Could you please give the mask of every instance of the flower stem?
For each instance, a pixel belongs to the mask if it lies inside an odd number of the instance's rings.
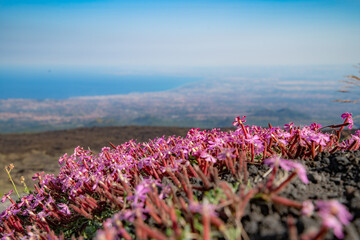
[[[13,168],[15,167],[13,166],[15,165],[11,164],[7,167],[5,167],[5,169],[13,186],[16,193],[19,199],[20,199],[20,196],[18,192],[15,184],[14,181],[13,181],[10,173]]]
[[[293,172],[292,172],[290,176],[284,181],[276,188],[272,191],[270,192],[273,193],[277,193],[281,191],[297,174],[297,172],[295,171]]]

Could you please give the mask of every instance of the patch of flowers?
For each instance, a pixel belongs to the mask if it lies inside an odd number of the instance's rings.
[[[279,194],[296,176],[305,184],[309,183],[306,170],[300,161],[313,161],[316,155],[324,151],[330,152],[350,150],[354,151],[360,149],[360,131],[340,143],[340,134],[344,127],[352,128],[351,114],[346,113],[341,116],[344,120],[343,124],[327,126],[335,130],[335,134],[323,133],[321,125],[314,123],[309,126],[296,126],[292,123],[286,125],[282,128],[270,126],[266,128],[245,125],[246,121],[245,117],[237,117],[233,124],[238,128],[234,131],[224,132],[218,129],[208,130],[191,129],[185,138],[173,136],[168,138],[162,137],[142,143],[138,143],[132,140],[118,146],[104,147],[100,154],[95,154],[88,149],[77,147],[71,156],[65,155],[59,159],[60,172],[57,176],[41,173],[35,175],[35,191],[15,202],[11,199],[10,194],[5,194],[1,201],[11,201],[12,205],[0,215],[0,239],[67,239],[71,237],[89,239],[210,239],[217,238],[224,239],[247,238],[242,223],[244,212],[250,201],[255,199],[298,209],[305,216],[317,215],[322,224],[316,233],[299,233],[303,239],[322,239],[328,231],[332,230],[336,237],[343,238],[343,226],[348,224],[352,217],[343,205],[335,200],[309,201],[299,202],[284,197]],[[269,171],[263,182],[253,186],[249,185],[247,169],[248,165],[268,165]],[[279,172],[289,172],[285,178],[279,178]],[[295,228],[289,220],[289,230]],[[289,231],[293,235],[297,235],[297,231]],[[230,175],[231,181],[225,181]]]

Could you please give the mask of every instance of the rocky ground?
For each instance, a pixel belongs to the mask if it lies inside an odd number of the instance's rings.
[[[345,239],[349,239],[356,240],[360,239],[360,186],[359,182],[360,178],[360,151],[354,152],[338,152],[333,154],[325,153],[319,154],[313,162],[305,162],[307,170],[307,175],[310,182],[306,185],[298,179],[292,181],[284,190],[280,195],[284,197],[301,202],[308,199],[313,200],[321,200],[336,199],[346,206],[353,216],[353,222],[345,228],[346,235]],[[252,201],[246,214],[243,219],[244,228],[251,239],[289,239],[288,230],[287,219],[290,214],[294,217],[299,232],[317,230],[320,224],[319,219],[305,217],[301,216],[300,211],[295,209],[257,201]],[[250,180],[252,183],[261,181],[261,175],[262,177],[269,168],[265,166],[261,166],[249,165]],[[329,233],[326,239],[334,239],[334,235]]]

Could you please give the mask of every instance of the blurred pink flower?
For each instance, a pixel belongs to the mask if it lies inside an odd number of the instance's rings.
[[[202,202],[204,203],[194,202],[190,203],[189,208],[190,211],[202,214],[206,214],[205,213],[211,216],[216,216],[218,215],[216,211],[217,206],[209,203],[206,201]]]
[[[62,214],[70,215],[71,213],[70,209],[69,208],[66,204],[62,203],[56,205],[60,208],[61,208],[60,212],[64,213]]]
[[[350,113],[343,113],[341,116],[342,119],[345,119],[346,123],[349,123],[348,128],[351,129],[352,129],[353,125],[353,123],[352,114]]]
[[[241,124],[246,122],[245,118],[247,117],[245,116],[244,115],[241,119],[238,115],[238,117],[236,117],[234,123],[233,121],[233,126],[237,126],[241,125]]]
[[[224,161],[222,160],[226,160],[226,158],[228,158],[232,159],[236,157],[236,156],[234,153],[233,155],[234,149],[223,149],[223,151],[219,153],[218,153],[217,157],[218,159]]]
[[[201,151],[200,157],[205,159],[205,161],[216,163],[216,161],[217,161],[215,157],[214,157],[208,153],[204,151],[202,153]]]
[[[334,233],[337,238],[342,239],[344,236],[342,229],[343,227],[341,223],[335,216],[331,215],[320,215],[323,221],[322,225],[323,224],[326,227],[332,229]]]
[[[285,124],[284,127],[285,130],[288,131],[289,131],[289,130],[294,128],[294,123],[288,123],[290,124]]]
[[[306,170],[304,166],[302,164],[289,160],[280,158],[278,155],[277,155],[270,158],[264,160],[264,164],[265,164],[273,168],[276,166],[280,166],[282,168],[287,171],[294,169],[296,170],[299,177],[301,181],[308,185],[309,181],[306,174]]]
[[[358,131],[355,131],[355,135],[356,135],[360,137],[360,130],[356,130]]]
[[[326,146],[329,141],[330,141],[330,137],[328,135],[320,133],[319,133],[313,138],[313,142],[314,141],[320,145],[325,146]]]
[[[13,191],[14,190],[10,190],[8,193],[3,195],[1,202],[4,203],[6,200],[7,199],[9,198]]]
[[[307,200],[302,203],[302,208],[301,213],[306,216],[311,216],[313,213],[315,208],[311,200]]]
[[[323,127],[322,126],[321,124],[313,123],[309,126],[311,130],[315,131]]]
[[[351,219],[352,219],[352,215],[347,211],[346,207],[336,200],[332,200],[326,201],[318,200],[320,201],[317,201],[318,212],[323,221],[323,225],[326,227],[333,229],[335,236],[339,238],[343,238],[344,237],[343,230],[342,232],[343,225],[347,225],[349,224]]]

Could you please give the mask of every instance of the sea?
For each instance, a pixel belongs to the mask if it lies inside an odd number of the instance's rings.
[[[0,68],[0,99],[11,99],[15,98],[30,99],[65,99],[74,97],[89,96],[115,95],[120,94],[153,92],[164,91],[176,88],[183,85],[200,80],[201,78],[197,77],[160,74],[152,74],[130,73],[119,72],[112,70],[111,71],[86,69],[61,69],[61,70],[49,68]]]
[[[244,86],[250,94],[258,92],[264,87],[271,90],[276,84],[281,85],[282,93],[292,91],[296,89],[314,94],[318,94],[333,88],[334,95],[341,86],[340,80],[346,75],[352,74],[357,75],[357,69],[350,65],[328,66],[276,66],[258,67],[202,68],[181,71],[169,71],[166,67],[164,72],[151,69],[134,70],[130,68],[96,67],[70,67],[52,66],[30,67],[17,66],[5,67],[0,65],[0,99],[12,99],[16,98],[29,99],[65,99],[75,97],[113,95],[135,93],[158,92],[177,88],[187,84],[209,79],[216,79],[220,82],[223,78],[232,79],[251,79],[244,82]]]

